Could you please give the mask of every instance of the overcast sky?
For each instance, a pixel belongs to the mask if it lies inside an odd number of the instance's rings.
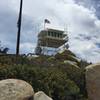
[[[21,47],[20,52],[22,53],[26,53],[33,52],[36,45],[37,38],[37,34],[39,30],[43,27],[43,22],[45,18],[49,19],[51,23],[51,25],[46,26],[49,27],[56,27],[60,29],[64,29],[67,25],[68,31],[69,40],[70,50],[71,50],[78,56],[89,61],[95,62],[99,62],[100,60],[100,12],[99,14],[100,8],[100,0],[22,0],[24,1],[23,6],[23,18],[22,22],[21,39]],[[11,53],[15,53],[16,44],[17,26],[18,15],[19,7],[20,0],[0,0],[0,42],[1,40],[3,46],[8,47],[10,48],[9,52]]]

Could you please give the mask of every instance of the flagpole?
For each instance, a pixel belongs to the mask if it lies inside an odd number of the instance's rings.
[[[16,51],[16,55],[19,55],[20,43],[20,39],[21,27],[22,14],[22,8],[23,0],[20,0],[20,8],[18,21],[17,26],[18,27],[17,40]]]

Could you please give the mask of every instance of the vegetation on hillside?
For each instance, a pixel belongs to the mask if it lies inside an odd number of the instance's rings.
[[[69,51],[64,52],[66,53],[60,53],[54,56],[46,56],[42,55],[37,57],[23,57],[21,56],[17,57],[13,55],[6,55],[0,56],[0,80],[4,79],[13,78],[21,79],[26,81],[30,83],[33,87],[35,92],[40,91],[44,91],[44,92],[55,100],[87,100],[87,95],[85,87],[85,79],[84,70],[85,64],[87,67],[88,63],[87,62],[80,60],[71,52]],[[84,66],[82,66],[83,64]]]

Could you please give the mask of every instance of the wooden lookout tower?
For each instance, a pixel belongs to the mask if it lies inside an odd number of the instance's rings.
[[[49,52],[52,47],[52,51],[57,51],[58,48],[68,42],[68,38],[67,34],[64,34],[64,31],[60,30],[47,28],[47,29],[40,31],[40,33],[38,35],[38,39],[37,46],[35,52],[38,56],[39,55],[47,53],[48,55],[48,50]]]

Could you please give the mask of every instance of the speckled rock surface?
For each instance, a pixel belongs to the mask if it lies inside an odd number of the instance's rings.
[[[35,92],[34,99],[35,100],[53,100],[53,99],[46,95],[44,92],[40,91],[36,93]]]
[[[95,65],[91,65],[86,68],[86,83],[88,95],[89,100],[100,100],[100,64],[93,64]]]
[[[4,80],[0,81],[0,100],[33,100],[33,97],[34,93],[33,89],[30,84],[29,84],[24,81],[15,79],[6,79],[8,80]]]

